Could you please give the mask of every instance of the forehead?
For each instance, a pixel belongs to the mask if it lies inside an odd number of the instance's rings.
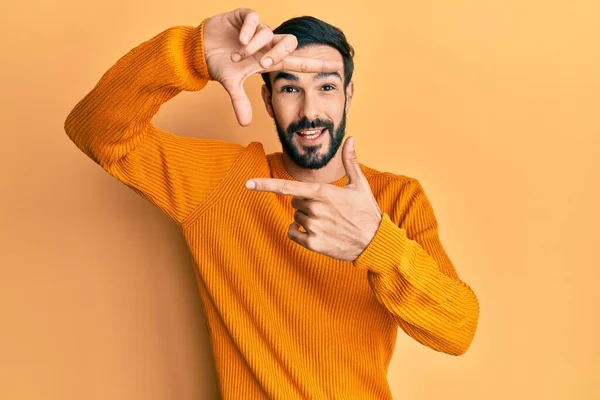
[[[296,57],[304,57],[308,58],[325,59],[335,61],[343,61],[341,54],[337,50],[332,47],[325,45],[309,45],[301,48],[296,49],[289,55]]]
[[[343,59],[339,51],[332,47],[325,45],[310,45],[304,47],[295,49],[294,51],[290,53],[290,56],[297,57],[319,59],[343,62]],[[302,80],[307,79],[312,80],[317,73],[303,73],[295,71],[286,70],[282,70],[282,72],[286,72],[297,76]],[[344,70],[343,66],[338,72],[343,81],[344,78]],[[272,82],[277,73],[269,73]]]

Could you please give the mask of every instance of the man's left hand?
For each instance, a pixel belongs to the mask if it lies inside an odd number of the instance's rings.
[[[306,248],[342,261],[354,261],[368,245],[377,231],[382,217],[382,213],[370,188],[369,184],[360,167],[354,148],[354,138],[350,137],[344,142],[342,150],[342,160],[349,180],[345,187],[339,187],[329,184],[302,182],[282,179],[262,178],[254,178],[248,181],[246,187],[250,189],[248,182],[255,182],[255,191],[271,192],[292,196],[291,205],[295,208],[294,221],[289,228],[288,237]],[[300,225],[306,232],[300,231]]]

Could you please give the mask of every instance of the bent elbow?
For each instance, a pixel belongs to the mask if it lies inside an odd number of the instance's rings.
[[[457,356],[462,355],[470,348],[473,342],[477,329],[479,314],[478,309],[467,317],[459,326],[455,326],[454,331],[455,335],[449,338],[449,345],[445,352],[448,354]]]

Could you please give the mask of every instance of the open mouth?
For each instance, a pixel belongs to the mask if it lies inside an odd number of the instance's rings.
[[[319,140],[327,130],[327,128],[317,128],[315,129],[309,129],[295,132],[295,134],[301,138],[301,141],[306,142],[315,142]]]

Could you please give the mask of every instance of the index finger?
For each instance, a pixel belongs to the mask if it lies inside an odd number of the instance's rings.
[[[265,72],[271,72],[283,70],[299,72],[313,73],[328,72],[336,72],[343,69],[343,61],[317,59],[292,56],[288,56],[279,63],[265,70]]]
[[[246,182],[246,187],[255,191],[270,192],[286,195],[295,196],[310,199],[318,198],[318,191],[321,184],[315,183],[308,183],[283,179],[265,178],[254,178]],[[255,186],[253,187],[248,183],[254,182]]]
[[[245,8],[241,8],[237,10],[238,14],[238,18],[242,21],[242,26],[239,33],[239,40],[243,45],[247,45],[256,32],[258,26],[260,22],[260,18],[259,14],[255,11],[251,9]]]

